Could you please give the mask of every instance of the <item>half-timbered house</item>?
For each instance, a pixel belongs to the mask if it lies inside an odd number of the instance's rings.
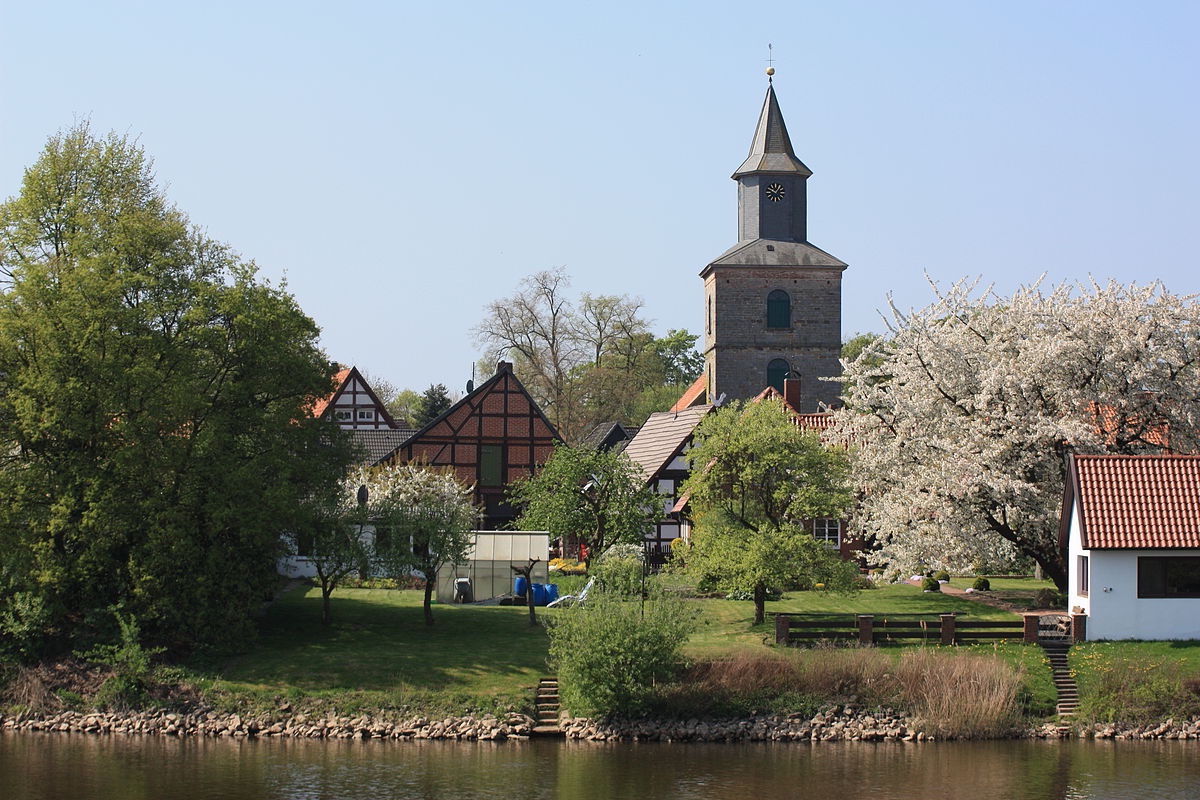
[[[399,463],[416,462],[452,468],[461,481],[475,487],[474,501],[484,512],[483,529],[496,530],[512,521],[518,513],[506,500],[506,488],[511,482],[528,476],[547,461],[561,437],[513,372],[511,362],[500,361],[494,375],[411,436],[380,461]]]

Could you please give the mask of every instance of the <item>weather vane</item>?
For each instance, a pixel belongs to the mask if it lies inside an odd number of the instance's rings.
[[[773,80],[772,76],[775,74],[775,70],[773,66],[773,48],[771,43],[768,43],[769,58],[767,59],[768,63],[768,67],[766,71],[768,77],[768,81],[770,84]]]

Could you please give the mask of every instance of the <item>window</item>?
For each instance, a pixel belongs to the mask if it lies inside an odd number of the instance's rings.
[[[784,380],[790,371],[790,366],[786,360],[782,359],[775,359],[769,362],[767,369],[767,384],[775,388],[782,393],[784,388]]]
[[[339,410],[335,412],[335,419],[341,421],[347,421],[352,419],[352,412],[348,410]]]
[[[1200,557],[1138,557],[1137,597],[1142,598],[1200,598]]]
[[[1089,562],[1088,556],[1077,556],[1077,578],[1076,582],[1077,586],[1077,593],[1081,596],[1088,596],[1089,574],[1088,572]]]
[[[374,420],[374,410],[367,410],[361,409],[357,411],[357,419],[362,420]]]
[[[790,297],[787,292],[780,290],[774,290],[769,293],[767,300],[767,327],[774,329],[789,329],[791,325]]]
[[[503,485],[503,446],[499,445],[480,445],[479,480],[481,486],[492,487]]]
[[[712,333],[713,323],[712,298],[710,295],[707,299],[706,333],[710,334]]]
[[[818,541],[822,541],[832,548],[838,548],[840,545],[840,519],[823,518],[814,520],[813,525],[813,535]]]

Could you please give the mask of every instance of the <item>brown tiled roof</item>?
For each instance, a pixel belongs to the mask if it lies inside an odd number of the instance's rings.
[[[1200,456],[1153,455],[1139,456],[1105,455],[1076,455],[1071,460],[1069,495],[1073,499],[1082,524],[1083,546],[1089,548],[1200,548]]]
[[[329,395],[316,401],[312,409],[311,416],[318,419],[323,416],[329,404],[336,396],[348,378],[353,368],[351,367],[346,367],[339,370],[334,377],[334,389]]]
[[[1106,437],[1106,443],[1109,447],[1118,442],[1139,441],[1146,445],[1170,452],[1171,447],[1169,423],[1165,419],[1155,418],[1139,413],[1121,413],[1113,406],[1094,402],[1089,404],[1088,409],[1093,418],[1097,430]]]
[[[751,402],[760,402],[766,399],[777,399],[782,403],[785,409],[791,413],[797,426],[805,430],[820,432],[832,429],[834,425],[833,412],[823,412],[801,413],[773,386],[769,386],[751,400]]]
[[[675,412],[700,404],[704,401],[706,393],[706,378],[703,373],[686,389],[680,398],[668,411]]]
[[[712,409],[712,405],[705,404],[686,408],[678,411],[658,412],[651,415],[628,444],[624,451],[638,468],[644,481],[649,482],[668,464],[692,435],[700,422]]]

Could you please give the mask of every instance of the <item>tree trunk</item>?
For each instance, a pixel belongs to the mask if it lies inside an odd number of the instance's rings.
[[[322,624],[328,626],[331,621],[331,601],[330,597],[334,587],[323,583],[322,588]]]
[[[427,626],[432,626],[434,623],[431,606],[432,598],[436,583],[436,578],[431,580],[426,572],[423,609],[425,622]]]
[[[764,622],[765,618],[765,610],[766,588],[764,582],[756,582],[753,593],[755,612],[754,624],[760,624]]]

